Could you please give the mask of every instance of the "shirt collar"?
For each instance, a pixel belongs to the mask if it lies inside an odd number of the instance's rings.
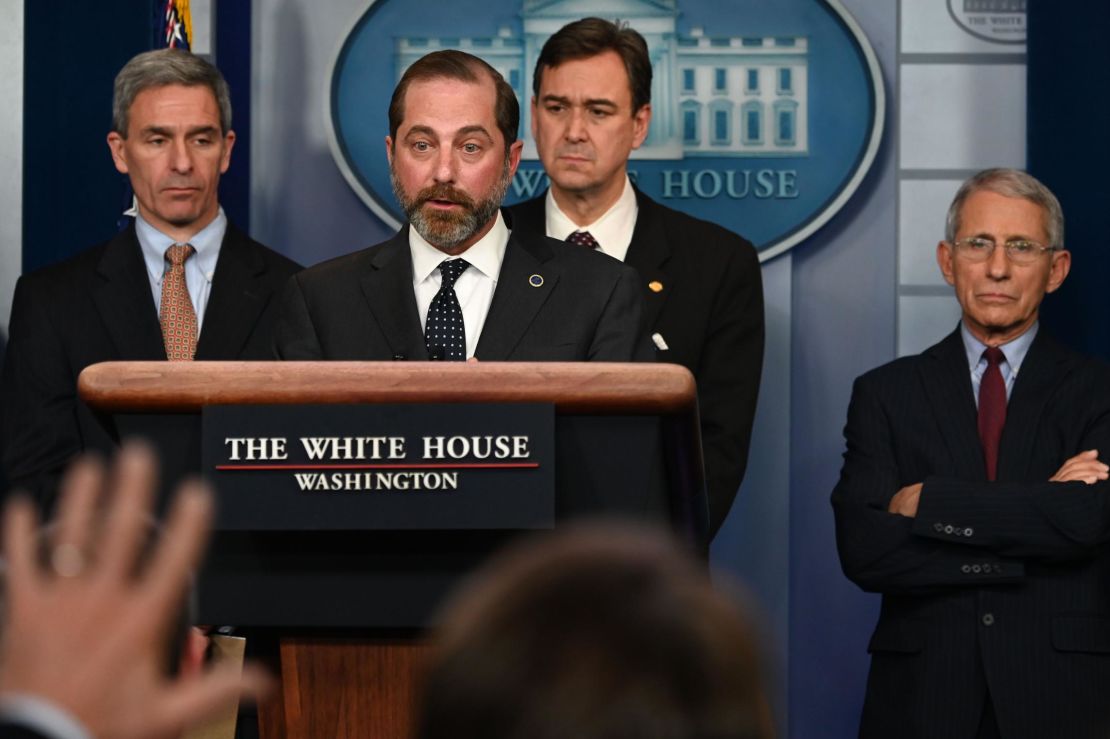
[[[188,242],[194,249],[193,262],[205,277],[208,282],[212,281],[222,243],[226,232],[228,220],[221,206],[211,222],[190,238]],[[160,284],[165,271],[165,252],[168,247],[179,242],[161,232],[138,214],[135,223],[136,233],[150,278]]]
[[[451,257],[430,244],[410,225],[408,232],[409,243],[413,264],[413,284],[420,284],[437,270],[439,264],[446,259],[463,258],[474,268],[496,282],[505,253],[510,233],[504,221],[500,211],[498,211],[494,225],[482,238],[457,257]]]
[[[1039,328],[1039,322],[1034,322],[1031,327],[1018,337],[1000,346],[1005,357],[1005,361],[1009,365],[1011,374],[1016,373],[1024,360]],[[972,335],[965,323],[961,321],[960,326],[961,334],[970,370],[974,371],[981,361],[985,361],[982,356],[987,346]]]
[[[624,187],[619,198],[607,211],[591,224],[579,226],[559,208],[549,187],[546,197],[546,229],[549,236],[563,240],[576,231],[588,231],[599,243],[602,251],[613,256],[614,244],[619,249],[622,243],[626,252],[635,225],[638,209],[635,192],[626,174]]]

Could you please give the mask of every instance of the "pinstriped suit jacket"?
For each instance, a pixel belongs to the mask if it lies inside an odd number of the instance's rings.
[[[845,574],[865,590],[883,593],[881,613],[869,647],[872,657],[860,737],[974,737],[988,692],[1004,737],[1110,737],[1110,484],[1048,483],[1065,460],[1086,449],[1099,449],[1101,459],[1110,461],[1110,367],[1060,346],[1043,329],[1038,332],[1013,387],[1000,446],[998,481],[987,482],[976,426],[976,414],[965,351],[958,331],[918,356],[899,359],[860,377],[854,385],[845,432],[847,449],[840,479],[832,495],[840,558]],[[912,519],[886,512],[887,504],[900,487],[924,481],[917,517]]]

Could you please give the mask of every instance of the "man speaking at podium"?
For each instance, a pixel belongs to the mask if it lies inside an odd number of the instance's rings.
[[[447,50],[426,55],[408,68],[394,91],[389,109],[389,134],[385,140],[394,192],[410,223],[384,243],[317,265],[288,281],[276,330],[275,352],[281,359],[388,360],[628,361],[651,358],[640,332],[641,300],[634,271],[608,256],[542,236],[522,237],[503,216],[499,207],[518,165],[523,144],[517,138],[519,107],[511,86],[486,62],[461,51]]]

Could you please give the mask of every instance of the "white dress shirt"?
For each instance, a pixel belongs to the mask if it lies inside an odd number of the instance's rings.
[[[577,231],[588,231],[600,245],[598,250],[623,262],[631,242],[638,212],[638,208],[635,193],[626,174],[624,188],[618,200],[601,216],[591,224],[584,226],[579,226],[560,209],[550,188],[546,196],[546,233],[550,237],[565,241],[569,235]]]
[[[437,267],[442,261],[463,258],[471,265],[460,276],[453,286],[463,314],[467,359],[473,357],[491,303],[510,233],[499,211],[493,226],[485,236],[457,257],[448,256],[430,244],[413,228],[409,227],[409,243],[413,266],[413,285],[421,327],[425,326],[430,305],[441,284],[441,274]]]
[[[228,221],[221,207],[214,220],[185,242],[179,242],[161,232],[139,215],[136,219],[136,232],[148,273],[156,310],[160,311],[162,282],[165,273],[169,266],[165,258],[165,251],[175,243],[189,243],[196,251],[185,263],[186,283],[197,320],[198,337],[201,329],[221,246],[226,232]]]

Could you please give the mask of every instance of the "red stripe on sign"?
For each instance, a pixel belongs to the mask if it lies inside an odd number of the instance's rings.
[[[331,464],[311,465],[289,464],[229,465],[218,465],[214,468],[218,471],[269,471],[292,470],[365,470],[408,469],[516,469],[539,468],[539,463],[464,463],[452,464],[444,463],[442,464]]]

